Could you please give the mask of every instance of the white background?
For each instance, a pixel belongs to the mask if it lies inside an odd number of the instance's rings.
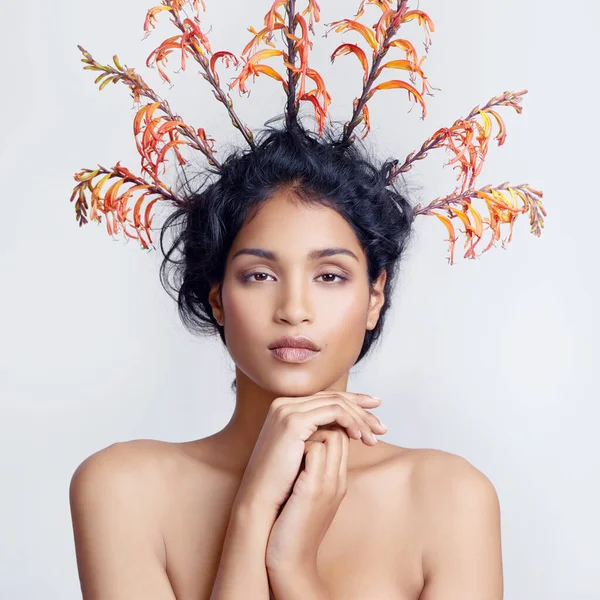
[[[598,145],[597,6],[528,0],[496,2],[423,0],[420,5],[438,26],[424,68],[437,92],[427,100],[429,113],[424,122],[400,90],[379,91],[370,103],[373,130],[367,141],[377,146],[379,156],[403,158],[435,131],[506,90],[529,89],[522,114],[501,108],[509,133],[504,147],[492,146],[478,184],[527,183],[543,190],[548,215],[541,239],[529,234],[528,215],[517,219],[511,244],[491,249],[477,260],[463,260],[458,242],[455,266],[447,265],[447,231],[435,217],[417,219],[417,234],[404,264],[381,346],[353,371],[348,390],[380,395],[384,401],[376,412],[390,428],[384,439],[403,446],[439,448],[465,457],[491,479],[500,495],[506,600],[589,600],[600,597],[598,394]],[[196,339],[184,330],[158,278],[160,251],[144,252],[134,241],[110,240],[103,223],[78,228],[70,198],[75,171],[118,162],[139,174],[139,159],[132,136],[133,102],[125,85],[109,86],[99,93],[94,72],[84,71],[76,44],[82,44],[100,63],[109,64],[113,54],[132,67],[189,123],[203,128],[220,143],[246,144],[189,59],[187,71],[172,75],[172,89],[143,63],[164,38],[178,33],[163,14],[156,32],[142,42],[148,0],[49,3],[3,3],[0,24],[2,55],[0,161],[2,196],[0,350],[0,598],[80,598],[68,501],[68,486],[73,471],[85,457],[117,441],[141,438],[181,441],[206,436],[226,424],[233,407],[233,364],[218,339]],[[324,23],[352,16],[359,2],[323,0],[312,62],[324,76],[333,97],[332,117],[347,120],[363,77],[357,60],[346,55],[331,65],[328,56],[342,38],[334,33],[323,39]],[[249,24],[259,28],[271,2],[207,2],[212,48],[239,52],[250,39]],[[260,76],[248,98],[231,93],[239,116],[253,129],[284,109],[283,91],[279,83]],[[409,172],[417,201],[427,202],[453,190],[455,172],[441,164],[451,156],[438,150]],[[401,31],[421,49],[422,31],[413,23]],[[230,81],[235,71],[219,67],[222,82]],[[379,9],[366,7],[371,16],[362,22],[375,22]],[[342,39],[364,45],[356,34],[347,33]],[[179,70],[175,52],[167,72]]]

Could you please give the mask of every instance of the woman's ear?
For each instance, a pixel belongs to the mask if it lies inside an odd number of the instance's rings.
[[[224,313],[223,308],[221,302],[220,294],[221,282],[210,285],[211,286],[208,297],[212,310],[214,318],[220,326],[223,326],[224,320]]]
[[[374,329],[378,321],[380,312],[385,300],[384,291],[385,284],[387,277],[387,272],[384,268],[381,273],[373,285],[371,290],[369,306],[367,317],[366,329],[370,330]]]

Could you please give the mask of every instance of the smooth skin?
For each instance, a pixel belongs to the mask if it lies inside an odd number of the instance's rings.
[[[177,444],[144,439],[114,444],[88,457],[75,471],[69,490],[79,573],[84,600],[167,600],[269,598],[268,585],[277,600],[293,600],[299,597],[366,600],[503,600],[500,509],[496,490],[487,477],[462,457],[438,450],[405,448],[369,438],[369,431],[382,435],[371,409],[378,405],[367,395],[347,390],[349,371],[360,352],[365,330],[375,327],[384,298],[385,271],[369,290],[365,256],[349,224],[335,211],[322,205],[302,205],[287,189],[276,192],[239,231],[227,258],[221,301],[216,284],[211,291],[213,314],[225,329],[228,350],[235,364],[237,383],[235,411],[226,427],[209,437]],[[267,345],[284,335],[307,335],[321,348],[316,358],[302,364],[286,364],[274,358]],[[273,418],[279,405],[291,413],[312,401],[309,420]],[[324,248],[345,248],[356,256],[345,253],[310,258],[310,251]],[[315,482],[322,482],[326,471],[328,486],[315,494]],[[220,590],[245,590],[245,594],[222,596]],[[256,248],[273,252],[272,257],[243,250]],[[282,461],[294,447],[293,460]],[[383,398],[383,402],[400,402],[398,398]],[[339,473],[335,485],[330,475]]]

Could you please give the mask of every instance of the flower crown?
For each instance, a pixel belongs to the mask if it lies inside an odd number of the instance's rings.
[[[312,104],[320,136],[327,119],[331,97],[320,74],[309,66],[309,55],[313,45],[314,23],[320,21],[320,10],[316,0],[308,0],[305,10],[297,12],[297,0],[276,0],[264,18],[264,27],[259,31],[249,27],[253,37],[242,51],[240,60],[233,53],[224,50],[213,52],[208,39],[201,29],[200,6],[206,11],[204,0],[161,0],[161,4],[148,10],[144,24],[145,38],[154,29],[159,13],[168,12],[180,34],[164,40],[148,57],[146,65],[151,68],[156,66],[162,79],[171,83],[164,69],[170,52],[181,51],[181,68],[185,70],[188,56],[200,64],[202,76],[208,81],[217,100],[226,107],[232,122],[252,149],[256,148],[252,133],[236,114],[231,97],[221,86],[216,69],[218,60],[242,69],[228,88],[238,87],[240,94],[249,94],[246,84],[250,76],[266,75],[280,82],[287,96],[285,115],[288,127],[295,125],[301,101]],[[104,213],[109,236],[119,233],[121,224],[127,237],[139,240],[145,250],[152,245],[151,230],[153,205],[161,199],[180,206],[183,202],[159,177],[160,165],[166,171],[166,154],[173,149],[181,166],[186,163],[177,146],[186,145],[202,153],[213,168],[222,169],[214,147],[215,140],[202,128],[194,128],[172,112],[168,102],[157,95],[133,69],[121,65],[117,56],[113,56],[114,66],[99,64],[83,47],[77,46],[83,55],[84,69],[101,72],[95,81],[101,90],[111,82],[121,81],[129,87],[137,110],[133,124],[136,145],[141,157],[141,170],[150,180],[137,176],[118,162],[113,168],[82,169],[73,176],[77,182],[70,200],[75,200],[76,218],[81,226],[87,222],[87,191],[91,196],[90,219],[100,222]],[[546,213],[541,200],[543,193],[526,184],[510,186],[508,182],[476,189],[475,182],[485,161],[495,122],[499,130],[494,138],[500,147],[506,139],[505,123],[496,109],[505,105],[522,113],[521,101],[527,90],[495,96],[481,108],[477,105],[465,118],[457,119],[452,126],[439,129],[403,161],[395,160],[386,180],[388,185],[434,149],[445,148],[454,156],[446,163],[458,168],[457,186],[451,194],[436,199],[423,208],[417,203],[412,212],[413,219],[420,214],[434,215],[446,226],[449,236],[449,263],[453,265],[455,244],[458,239],[453,223],[457,217],[465,229],[464,258],[477,258],[475,251],[483,236],[485,223],[491,231],[491,239],[481,253],[486,252],[501,236],[500,225],[509,223],[509,238],[501,240],[502,247],[511,240],[513,225],[519,214],[529,212],[531,233],[540,237]],[[426,55],[419,57],[412,43],[404,39],[394,39],[400,26],[414,20],[425,30],[425,54],[429,50],[434,23],[424,11],[408,9],[406,0],[397,0],[395,8],[390,0],[362,0],[353,19],[343,19],[327,24],[328,31],[357,33],[368,46],[367,52],[356,43],[343,43],[331,54],[331,62],[341,55],[352,54],[358,59],[364,71],[361,96],[354,99],[352,117],[344,125],[341,144],[352,144],[355,128],[362,123],[363,140],[370,131],[368,101],[378,90],[403,89],[414,102],[421,106],[423,120],[427,113],[424,95],[434,95],[422,68]],[[375,85],[375,80],[387,69],[407,71],[409,81],[395,79]],[[382,13],[372,27],[359,22],[365,11],[365,5],[374,4]],[[286,69],[286,78],[262,60],[280,56]],[[471,204],[474,198],[483,199],[490,217],[483,218]],[[272,40],[276,30],[281,30],[286,49],[277,49]],[[389,51],[401,50],[403,58],[384,61]],[[138,196],[132,211],[128,204],[136,192]],[[117,180],[103,193],[103,187],[111,178]],[[186,7],[194,11],[192,18],[186,13]],[[139,107],[142,97],[150,101]],[[257,50],[262,43],[270,48]]]

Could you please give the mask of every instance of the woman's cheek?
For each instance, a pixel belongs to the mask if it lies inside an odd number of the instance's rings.
[[[326,329],[318,332],[327,340],[330,346],[336,345],[340,349],[345,349],[353,353],[356,346],[360,352],[366,329],[366,318],[368,303],[364,298],[355,296],[344,296],[340,295],[335,302],[328,303],[324,314],[318,316],[321,322],[327,324]]]
[[[261,338],[257,334],[262,330],[264,333],[264,325],[263,316],[260,312],[265,310],[264,306],[261,307],[257,299],[252,298],[252,294],[244,297],[231,297],[224,307],[226,328],[231,331],[232,337],[244,344]]]

